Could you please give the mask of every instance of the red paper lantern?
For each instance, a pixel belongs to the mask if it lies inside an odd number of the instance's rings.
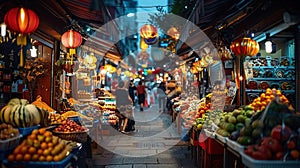
[[[4,21],[8,28],[16,32],[23,34],[27,34],[35,31],[38,27],[39,23],[39,19],[36,13],[33,11],[29,9],[24,8],[20,7],[22,8],[15,8],[11,9],[5,14]]]
[[[231,51],[237,56],[255,56],[259,51],[259,45],[256,41],[251,39],[252,38],[243,37],[245,38],[240,38],[232,42],[230,46]]]
[[[142,26],[140,30],[140,36],[145,39],[150,39],[154,38],[158,36],[158,32],[157,28],[150,24],[146,24]]]
[[[81,45],[82,41],[82,37],[81,34],[76,31],[72,30],[69,30],[63,34],[61,38],[62,43],[64,47],[72,49],[76,48]]]

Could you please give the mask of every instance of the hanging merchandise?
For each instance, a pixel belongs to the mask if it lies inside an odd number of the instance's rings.
[[[11,9],[5,14],[4,21],[8,28],[9,29],[15,32],[20,33],[17,38],[17,45],[21,45],[20,54],[20,67],[23,67],[24,63],[23,51],[22,50],[23,46],[25,46],[27,42],[26,37],[26,35],[35,31],[38,27],[39,23],[39,19],[36,13],[32,10],[21,7],[16,7],[18,8],[13,8]]]
[[[250,38],[244,37],[242,38],[240,38],[232,42],[230,46],[231,51],[237,56],[243,57],[244,56],[255,56],[259,51],[259,43],[254,40]]]
[[[245,61],[244,62],[244,71],[246,79],[247,80],[253,78],[253,71],[252,64],[248,58],[246,57]]]
[[[168,35],[177,40],[179,39],[180,33],[177,29],[176,27],[171,27],[167,32]]]
[[[97,58],[96,57],[94,54],[95,53],[91,53],[85,57],[84,60],[84,64],[85,64],[87,68],[92,69],[96,69]]]
[[[222,46],[218,48],[218,54],[221,60],[224,61],[232,59],[231,53],[229,49],[225,46]]]
[[[213,46],[209,47],[207,46],[200,50],[200,54],[199,54],[201,57],[201,66],[206,67],[210,65],[215,64],[219,59],[217,51],[211,48],[215,48]]]
[[[69,54],[67,54],[65,63],[64,64],[64,70],[69,74],[73,74],[73,70],[74,66],[73,57]]]

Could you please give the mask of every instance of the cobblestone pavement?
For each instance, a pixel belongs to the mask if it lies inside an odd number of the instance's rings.
[[[171,115],[164,113],[159,113],[156,103],[142,112],[135,110],[136,131],[128,134],[123,134],[112,128],[109,132],[102,134],[101,138],[97,141],[97,146],[94,145],[93,150],[92,163],[93,167],[98,168],[191,168],[195,167],[189,147],[187,142],[182,141],[175,124],[171,120]]]

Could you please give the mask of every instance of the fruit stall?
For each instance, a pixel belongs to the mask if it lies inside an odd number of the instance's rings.
[[[300,138],[299,134],[300,122],[300,115],[296,113],[290,102],[281,90],[266,88],[265,92],[262,93],[249,104],[235,108],[229,111],[211,110],[208,108],[204,113],[202,110],[209,102],[200,102],[197,109],[194,113],[193,125],[190,132],[190,140],[192,148],[192,154],[198,167],[246,167],[250,168],[263,167],[300,167]]]
[[[91,157],[91,145],[93,140],[96,141],[101,134],[101,127],[102,123],[115,125],[118,119],[111,116],[115,115],[110,112],[115,108],[113,100],[110,96],[109,103],[101,101],[104,100],[95,101],[88,108],[86,104],[81,104],[72,98],[68,100],[71,108],[63,113],[57,112],[42,101],[41,96],[35,101],[30,103],[25,99],[13,98],[1,109],[0,114],[0,136],[0,155],[2,167],[55,167],[59,168],[70,167],[82,167],[85,163],[85,159]],[[103,116],[109,110],[108,116]]]

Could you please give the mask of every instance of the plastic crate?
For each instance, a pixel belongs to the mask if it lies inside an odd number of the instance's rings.
[[[238,152],[243,152],[243,151],[245,147],[246,146],[241,145],[235,141],[232,140],[228,138],[226,138],[226,143],[229,147]]]
[[[0,140],[0,152],[8,151],[14,149],[19,143],[22,136],[23,135],[21,135],[5,140]]]
[[[22,136],[26,136],[30,134],[31,134],[32,131],[36,129],[39,129],[40,125],[38,125],[34,126],[25,128],[18,128],[20,134],[24,135]]]
[[[31,162],[33,161],[25,162],[10,162],[6,159],[4,159],[2,163],[7,167],[12,168],[46,168],[65,168],[71,166],[71,159],[74,155],[73,154],[69,154],[66,158],[58,162]]]
[[[240,153],[242,157],[242,161],[245,166],[249,168],[299,168],[300,166],[300,161],[288,161],[270,160],[256,160],[251,157],[247,155],[243,152],[240,152]]]

